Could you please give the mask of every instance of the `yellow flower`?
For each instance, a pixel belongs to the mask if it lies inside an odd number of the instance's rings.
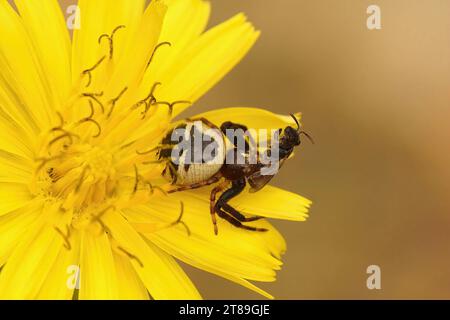
[[[260,35],[241,13],[204,33],[210,10],[209,2],[199,0],[154,1],[145,9],[145,0],[79,0],[81,28],[75,31],[71,42],[63,15],[56,0],[15,0],[19,15],[6,1],[2,0],[0,6],[0,264],[0,299],[70,299],[77,295],[81,299],[196,299],[201,297],[195,287],[177,263],[175,258],[249,288],[266,296],[271,296],[248,281],[275,281],[275,271],[281,268],[280,256],[285,250],[285,243],[281,235],[265,220],[253,224],[270,230],[266,233],[248,232],[219,220],[219,236],[214,235],[209,215],[208,188],[166,195],[164,191],[169,182],[161,177],[161,164],[153,163],[151,156],[138,152],[156,147],[169,128],[172,119],[201,97],[241,60]],[[265,217],[304,221],[310,202],[300,196],[269,186],[255,194],[244,194],[232,202],[244,212]],[[232,108],[201,114],[216,124],[231,120],[256,128],[281,128],[293,123],[292,119],[258,109]],[[71,280],[73,267],[79,268],[79,291]]]

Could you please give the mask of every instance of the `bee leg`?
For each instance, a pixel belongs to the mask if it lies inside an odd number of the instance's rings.
[[[219,209],[216,211],[219,216],[220,217],[227,221],[234,226],[238,228],[243,229],[250,231],[259,232],[266,232],[269,230],[264,228],[259,228],[245,225],[240,222],[233,217],[229,215],[224,211],[220,209]]]
[[[247,217],[245,216],[237,210],[227,203],[222,205],[222,209],[239,221],[242,222],[250,222],[257,221],[262,219],[264,218],[259,216]]]
[[[217,214],[222,218],[226,220],[235,226],[241,228],[253,231],[267,231],[267,229],[257,228],[243,225],[242,222],[248,222],[255,221],[260,219],[260,217],[255,217],[247,218],[228,204],[229,201],[240,194],[245,189],[246,183],[245,178],[233,181],[231,188],[224,192],[216,203],[214,209]]]
[[[245,178],[241,178],[243,179],[236,180],[232,182],[232,187],[223,193],[215,205],[216,209],[221,209],[223,206],[225,204],[232,199],[242,193],[242,192],[245,188],[246,184],[246,182]]]

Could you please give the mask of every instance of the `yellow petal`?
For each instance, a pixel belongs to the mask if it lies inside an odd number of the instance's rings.
[[[71,45],[68,30],[62,13],[57,0],[14,0],[25,27],[31,40],[37,56],[43,69],[46,73],[49,87],[55,100],[56,105],[61,104],[65,99],[70,90],[71,84],[71,74],[70,57]]]
[[[105,92],[106,96],[115,97],[126,87],[135,86],[142,78],[146,67],[158,40],[165,16],[167,8],[162,1],[157,0],[152,2],[145,11],[137,30],[130,38],[130,43],[127,47],[125,53],[125,59],[121,59],[116,68],[112,76]]]
[[[60,215],[62,214],[55,209],[47,208],[42,211],[41,226],[35,226],[30,230],[31,236],[19,243],[10,256],[0,274],[0,299],[35,299],[52,267],[57,258],[63,243],[62,237],[54,230],[53,221],[58,227],[61,222],[67,223],[67,216]]]
[[[70,239],[71,247],[69,251],[66,247],[61,247],[56,260],[42,286],[37,296],[37,300],[69,300],[73,298],[74,290],[76,287],[77,268],[79,268],[79,255],[80,237],[79,232],[72,232]]]
[[[259,108],[237,107],[229,108],[218,109],[197,115],[193,118],[203,117],[220,127],[222,123],[229,121],[245,125],[249,128],[256,129],[275,129],[275,130],[289,126],[296,128],[296,124],[291,116],[281,115]],[[300,122],[301,118],[301,113],[295,113],[296,110],[293,111]]]
[[[158,43],[169,42],[170,46],[161,47],[155,55],[150,67],[147,70],[143,81],[141,85],[141,94],[145,95],[151,86],[160,79],[171,65],[175,63],[178,59],[182,59],[187,47],[191,45],[205,29],[210,15],[210,3],[202,0],[168,0],[166,3],[168,8]]]
[[[157,300],[172,299],[199,299],[200,296],[192,283],[177,263],[168,255],[156,247],[145,242],[122,216],[115,212],[113,212],[104,216],[103,221],[111,231],[114,238],[123,249],[134,257],[131,262],[152,297]]]
[[[268,185],[256,193],[244,192],[238,197],[231,200],[230,204],[244,214],[251,216],[258,216],[295,221],[305,221],[308,217],[308,210],[312,203],[311,201],[296,194]],[[185,192],[186,196],[192,197],[209,204],[209,200],[210,188],[204,188],[199,190]]]
[[[2,150],[0,150],[0,182],[6,182],[28,184],[30,181],[32,174],[32,162],[28,159],[22,157]]]
[[[165,16],[167,8],[163,1],[157,0],[151,2],[145,11],[136,28],[136,31],[131,34],[128,45],[125,50],[124,58],[117,63],[110,75],[105,78],[103,82],[107,84],[103,91],[106,97],[110,99],[116,98],[120,92],[124,92],[123,96],[115,107],[114,111],[105,131],[108,132],[108,139],[116,144],[120,144],[119,139],[123,139],[129,137],[128,132],[138,133],[145,129],[154,131],[155,127],[147,122],[143,122],[138,112],[130,113],[130,105],[134,104],[140,99],[145,98],[136,96],[137,88],[143,77],[146,67],[158,40]],[[142,130],[135,130],[141,125]],[[102,138],[107,137],[104,134]],[[148,92],[144,94],[147,96]]]
[[[167,225],[169,225],[178,219],[180,208],[180,201],[184,202],[184,213],[183,220],[189,229],[191,234],[189,237],[185,228],[180,224],[174,227],[167,228],[152,234],[146,233],[150,240],[166,248],[168,246],[194,261],[202,262],[212,268],[236,277],[259,281],[275,281],[275,270],[279,270],[282,263],[278,258],[285,249],[285,242],[278,232],[266,221],[260,221],[249,224],[250,225],[271,229],[267,233],[252,232],[237,228],[218,217],[219,236],[214,235],[209,209],[209,203],[181,193],[171,195],[169,199],[161,197],[154,197],[151,203],[144,207],[130,209],[126,210],[127,218],[130,222],[157,219]]]
[[[247,53],[253,45],[259,36],[259,32],[255,31],[252,25],[248,22],[243,14],[240,14],[205,33],[201,36],[187,48],[183,54],[165,73],[159,80],[163,85],[158,92],[158,99],[166,101],[187,100],[193,102],[197,100],[227,74]],[[178,114],[187,107],[179,105],[174,112],[174,116]]]
[[[211,265],[200,260],[195,258],[192,258],[183,251],[178,249],[175,247],[170,245],[166,245],[161,242],[154,242],[170,255],[175,257],[180,260],[199,269],[210,273],[215,274],[223,278],[238,284],[251,290],[269,299],[275,298],[272,295],[256,286],[250,282],[242,278],[230,275],[229,273],[223,271],[219,268],[211,267]]]
[[[7,1],[0,1],[0,28],[1,32],[0,43],[0,101],[5,101],[4,110],[15,119],[22,123],[36,134],[38,134],[41,128],[46,127],[54,116],[53,112],[52,94],[49,89],[46,74],[39,62],[38,56],[34,52],[30,39],[17,14],[10,6]]]
[[[203,0],[166,0],[168,10],[161,33],[160,42],[167,41],[171,42],[174,47],[182,47],[188,44],[193,39],[200,35],[204,30],[208,21],[210,13],[210,3]]]
[[[110,34],[117,27],[123,25],[127,27],[119,31],[114,38],[114,54],[115,60],[119,60],[123,55],[125,46],[129,41],[130,36],[135,32],[136,25],[140,22],[145,2],[145,0],[80,0],[78,4],[80,12],[80,29],[74,30],[72,58],[72,74],[73,82],[76,82],[80,77],[82,71],[95,65],[99,58],[110,53],[106,41],[99,46],[98,39],[103,34]]]
[[[24,207],[32,198],[29,190],[27,186],[22,184],[8,183],[0,182],[0,216],[20,208]]]
[[[27,239],[33,235],[31,227],[35,226],[36,221],[41,217],[42,205],[41,201],[35,201],[30,203],[22,208],[13,211],[8,214],[0,216],[0,266],[3,265],[13,250],[23,239]]]
[[[309,200],[294,193],[270,186],[266,186],[261,190],[255,193],[244,193],[241,197],[233,199],[230,204],[249,214],[271,218],[298,221],[305,221],[308,217],[308,211],[312,202]]]
[[[111,244],[107,236],[103,231],[100,235],[96,235],[87,230],[82,232],[80,262],[80,286],[79,299],[84,300],[99,299],[110,300],[119,298],[119,288]]]
[[[29,135],[29,132],[4,111],[2,107],[6,105],[2,101],[0,96],[0,150],[1,150],[31,159],[34,158],[34,149],[33,145],[35,144],[35,135]]]
[[[128,257],[116,253],[114,256],[115,258],[115,263],[119,285],[119,299],[124,300],[148,300],[149,298],[148,293],[144,285],[130,262]]]

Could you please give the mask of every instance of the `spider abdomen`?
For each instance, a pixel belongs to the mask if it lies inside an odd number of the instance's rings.
[[[172,179],[172,183],[179,186],[195,184],[203,182],[217,175],[221,169],[224,163],[226,155],[225,139],[221,131],[216,127],[209,123],[200,120],[198,121],[188,121],[178,126],[167,135],[162,144],[173,146],[169,151],[167,148],[161,157],[170,159],[168,168]]]

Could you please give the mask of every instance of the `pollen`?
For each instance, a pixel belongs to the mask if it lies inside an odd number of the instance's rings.
[[[111,198],[117,183],[116,171],[114,167],[114,159],[112,154],[103,150],[98,147],[93,146],[87,145],[74,145],[69,147],[53,158],[43,159],[39,159],[38,168],[36,179],[38,180],[41,187],[39,191],[43,195],[57,199],[62,201],[66,207],[69,203],[79,208],[84,208],[104,202]]]

